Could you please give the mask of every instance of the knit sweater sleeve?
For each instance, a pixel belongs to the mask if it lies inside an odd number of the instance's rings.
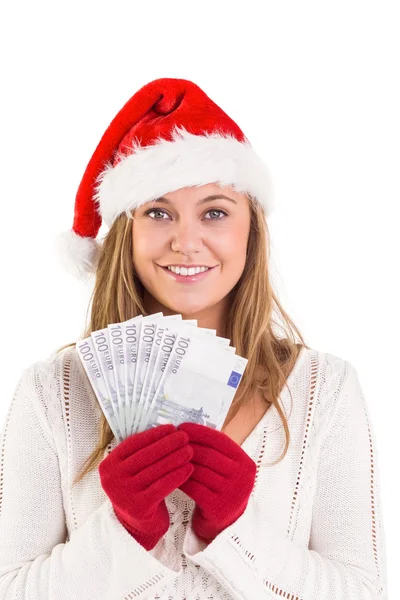
[[[1,600],[43,600],[100,599],[141,597],[157,591],[177,577],[178,573],[164,565],[148,552],[128,533],[115,516],[111,502],[107,499],[67,538],[58,458],[45,413],[36,401],[33,380],[33,365],[24,370],[18,382],[7,414],[0,441],[0,596]]]
[[[184,552],[186,557],[208,570],[236,600],[291,598],[298,600],[387,600],[385,537],[382,519],[380,487],[376,441],[368,410],[356,370],[345,360],[345,379],[320,445],[316,486],[313,503],[311,528],[308,548],[302,547],[276,529],[273,520],[260,515],[260,507],[252,494],[244,514],[207,546],[199,540],[190,527],[184,542]]]

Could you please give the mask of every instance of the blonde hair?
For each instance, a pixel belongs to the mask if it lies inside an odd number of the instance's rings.
[[[262,208],[250,196],[251,220],[245,267],[241,277],[230,293],[230,308],[226,320],[224,335],[231,340],[231,345],[237,349],[235,353],[249,360],[224,424],[228,424],[244,404],[257,393],[265,400],[267,408],[275,406],[285,430],[286,441],[283,454],[273,465],[283,459],[289,447],[290,435],[287,420],[279,403],[279,396],[302,348],[310,348],[305,343],[300,332],[280,304],[271,286],[269,275],[268,260],[270,249],[266,220]],[[133,266],[133,239],[131,218],[124,212],[114,222],[104,239],[95,275],[95,283],[90,301],[91,307],[90,322],[83,334],[82,339],[112,323],[123,322],[140,314],[147,315],[143,303],[143,285],[135,273]],[[98,443],[76,477],[73,486],[88,473],[98,467],[114,435],[103,413],[101,412]],[[280,327],[287,336],[279,338],[273,329],[274,325]],[[275,321],[274,310],[283,318],[281,326]],[[77,343],[72,343],[58,348],[57,353]],[[300,343],[296,343],[293,332],[297,333]]]

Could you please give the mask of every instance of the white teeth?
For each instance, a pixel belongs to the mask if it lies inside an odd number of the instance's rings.
[[[168,266],[167,269],[175,273],[186,276],[192,276],[201,272],[203,272],[209,269],[208,267],[193,267],[189,268],[183,267]]]

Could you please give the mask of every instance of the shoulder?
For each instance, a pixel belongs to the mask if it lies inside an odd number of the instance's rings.
[[[28,366],[25,371],[29,373],[35,389],[39,396],[43,397],[50,394],[59,394],[62,386],[63,370],[67,362],[72,359],[73,355],[76,354],[74,347],[68,347],[58,352],[53,352],[43,358],[36,361]]]
[[[357,388],[360,389],[358,375],[356,368],[348,359],[330,352],[313,349],[307,349],[308,362],[308,369],[310,376],[310,387],[313,391],[315,405],[316,419],[317,419],[322,431],[326,431],[328,425],[338,412],[339,408],[347,394],[348,390]]]
[[[298,360],[299,367],[309,371],[311,376],[323,382],[325,388],[340,387],[340,382],[345,379],[349,370],[354,370],[353,365],[345,358],[332,353],[311,347],[303,347],[299,355]]]
[[[64,430],[65,411],[64,400],[64,391],[65,371],[70,363],[75,364],[76,358],[75,346],[66,348],[58,352],[53,352],[27,366],[22,373],[17,386],[24,385],[24,389],[29,390],[29,401],[41,422],[42,426],[46,431],[48,438],[54,440],[58,439]]]
[[[339,393],[349,379],[358,375],[355,366],[347,359],[342,356],[339,356],[330,352],[318,350],[314,350],[318,363],[319,376],[323,380],[325,389]]]
[[[311,347],[303,346],[300,350],[297,360],[291,372],[297,371],[301,373],[303,377],[308,376],[311,385],[314,379],[317,385],[321,385],[326,391],[340,386],[340,382],[345,378],[347,370],[352,367],[348,361],[344,358],[329,352],[324,351]]]

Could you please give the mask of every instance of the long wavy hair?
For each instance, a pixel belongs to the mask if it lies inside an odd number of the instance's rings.
[[[249,196],[251,212],[251,220],[245,267],[241,276],[234,288],[229,292],[230,300],[225,326],[224,336],[231,340],[230,344],[236,348],[236,354],[249,359],[246,368],[225,421],[224,427],[230,422],[240,409],[257,393],[261,395],[268,411],[271,405],[275,406],[284,427],[286,440],[282,455],[273,465],[283,459],[289,447],[290,435],[287,421],[279,402],[279,396],[302,348],[307,347],[299,330],[279,302],[270,282],[268,261],[270,254],[270,241],[264,213],[260,205]],[[144,287],[133,268],[133,237],[132,218],[135,214],[123,212],[114,222],[102,241],[100,254],[96,268],[94,288],[89,303],[90,319],[83,332],[82,339],[112,323],[123,322],[136,316],[148,314],[143,303]],[[73,485],[77,483],[88,473],[98,467],[104,456],[104,451],[115,436],[101,411],[98,443],[75,478]],[[63,346],[55,351],[56,354],[69,347],[76,346],[75,342]],[[284,333],[278,336],[279,329]],[[297,342],[294,333],[298,336]]]

